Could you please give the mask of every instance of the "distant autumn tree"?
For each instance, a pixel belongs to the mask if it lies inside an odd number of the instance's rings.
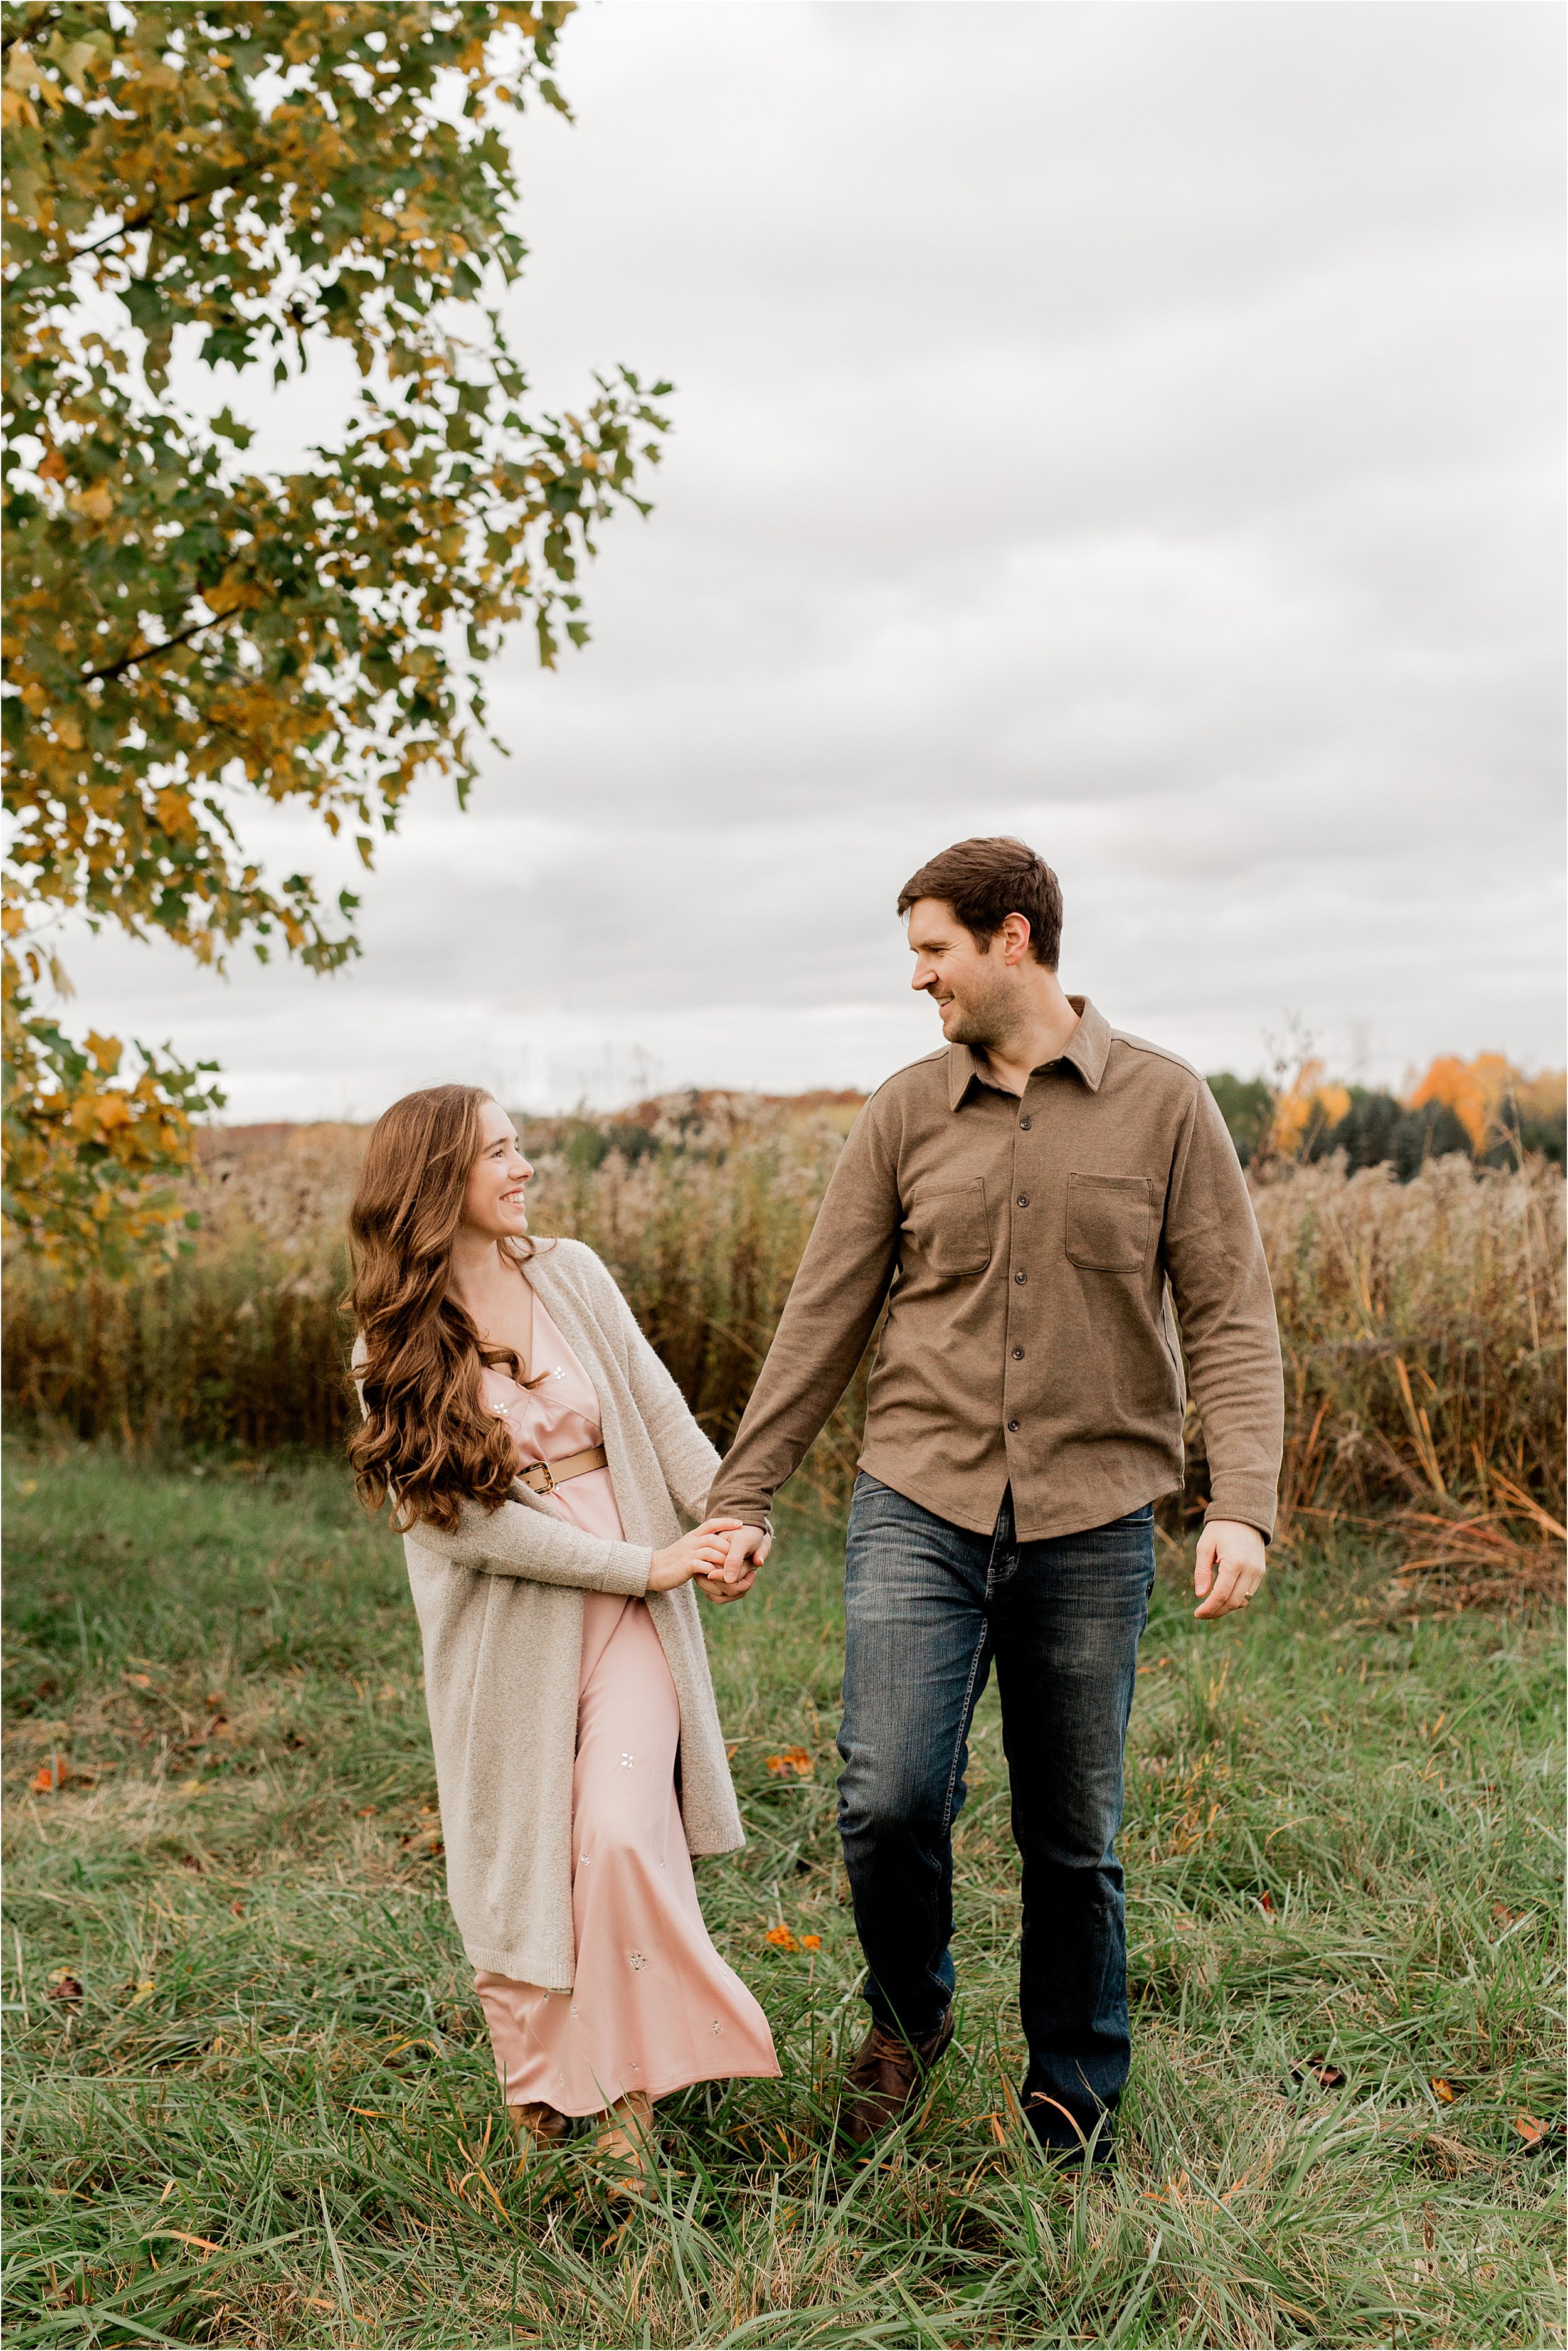
[[[575,583],[595,525],[633,494],[638,463],[656,458],[663,394],[623,369],[595,381],[580,414],[533,416],[496,307],[523,265],[512,152],[498,123],[530,93],[561,109],[547,69],[570,1],[335,0],[337,5],[45,0],[4,11],[5,527],[7,556],[4,727],[8,825],[5,980],[7,1228],[62,1267],[120,1263],[151,1238],[173,1247],[172,1176],[189,1164],[191,1118],[214,1101],[210,1074],[95,1031],[75,1045],[42,998],[65,986],[52,935],[65,914],[172,940],[214,967],[240,942],[329,970],[354,953],[352,893],[323,904],[307,874],[267,880],[244,846],[248,806],[304,801],[333,834],[349,826],[366,867],[415,778],[434,769],[466,791],[484,711],[479,671],[512,625],[530,618],[543,663],[586,634]],[[249,431],[225,410],[208,419],[176,392],[194,367],[270,365],[277,383],[308,369],[333,339],[353,352],[361,385],[347,430],[287,475],[246,470]]]

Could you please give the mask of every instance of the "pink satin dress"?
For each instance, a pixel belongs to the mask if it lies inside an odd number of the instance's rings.
[[[476,1976],[506,2101],[545,2104],[570,2116],[598,2113],[633,2090],[657,2098],[705,2079],[779,2074],[769,2028],[758,2003],[713,1947],[702,1917],[674,1779],[680,1718],[674,1685],[647,1606],[642,1600],[585,1593],[573,1811],[574,1990],[557,1993],[485,1970]],[[503,1373],[485,1372],[486,1401],[508,1422],[523,1465],[560,1458],[602,1443],[597,1396],[580,1364],[535,1293],[532,1374],[547,1374],[539,1386],[523,1390]],[[622,1542],[626,1539],[607,1468],[568,1479],[546,1503],[586,1532]]]

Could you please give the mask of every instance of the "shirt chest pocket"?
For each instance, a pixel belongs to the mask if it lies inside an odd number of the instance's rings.
[[[1071,1263],[1082,1270],[1124,1272],[1142,1270],[1147,1252],[1152,1207],[1148,1184],[1145,1178],[1102,1176],[1076,1173],[1069,1175],[1066,1227],[1066,1253]]]
[[[976,1178],[958,1185],[921,1191],[908,1203],[902,1229],[925,1270],[942,1278],[974,1276],[985,1270],[990,1259],[990,1245],[983,1179]]]

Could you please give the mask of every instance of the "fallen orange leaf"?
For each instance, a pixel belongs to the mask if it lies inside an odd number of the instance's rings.
[[[814,1951],[821,1948],[821,1936],[808,1933],[800,1938],[801,1948],[807,1950]]]
[[[63,1759],[57,1759],[53,1765],[46,1765],[37,1771],[31,1783],[34,1793],[52,1792],[65,1784],[69,1776],[68,1767]]]
[[[1431,2086],[1436,2095],[1441,2103],[1449,2104],[1456,2102],[1458,2094],[1452,2085],[1445,2079],[1438,2077],[1433,2077]]]
[[[791,1772],[803,1780],[813,1776],[814,1765],[810,1755],[801,1747],[793,1746],[778,1754],[768,1756],[766,1760],[767,1771],[773,1776],[784,1777]]]
[[[797,1950],[799,1947],[793,1935],[787,1926],[780,1924],[768,1930],[764,1939],[769,1945],[789,1951]]]
[[[1526,2113],[1521,2113],[1515,2116],[1513,2126],[1516,2131],[1524,2140],[1528,2147],[1533,2147],[1544,2137],[1547,2126],[1542,2121]]]

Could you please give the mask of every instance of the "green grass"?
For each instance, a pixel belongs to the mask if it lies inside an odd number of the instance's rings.
[[[827,2154],[836,2061],[861,2027],[856,1949],[832,1827],[840,1620],[831,1531],[794,1529],[753,1599],[706,1620],[751,1842],[699,1874],[709,1924],[773,2018],[785,2077],[668,2101],[662,2201],[622,2222],[597,2202],[580,2156],[520,2179],[502,2131],[479,2012],[444,1901],[415,1634],[396,1545],[362,1519],[333,1467],[158,1470],[81,1451],[12,1458],[8,1474],[8,2344],[504,2345],[1536,2345],[1561,2340],[1561,2211],[1553,2163],[1527,2155],[1515,2116],[1558,2116],[1561,1630],[1555,1618],[1385,1622],[1375,1562],[1346,1554],[1282,1567],[1267,1602],[1230,1625],[1197,1629],[1174,1570],[1158,1592],[1134,1718],[1126,1831],[1136,2060],[1112,2179],[1043,2171],[1009,2103],[1021,2064],[1013,1989],[1019,1907],[995,1700],[983,1708],[958,1854],[960,2035],[920,2122],[868,2168]],[[816,1760],[812,1780],[769,1776],[767,1755],[798,1743]],[[775,1924],[822,1938],[813,1957],[768,1946]],[[31,1789],[57,1757],[71,1771],[57,1792]],[[80,2005],[54,1997],[59,1970],[80,1982]]]

